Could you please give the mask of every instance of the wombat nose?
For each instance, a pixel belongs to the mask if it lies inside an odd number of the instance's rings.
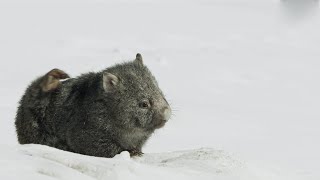
[[[163,120],[168,121],[170,119],[171,115],[171,111],[170,107],[165,107],[165,109],[164,107],[162,111],[163,115]]]

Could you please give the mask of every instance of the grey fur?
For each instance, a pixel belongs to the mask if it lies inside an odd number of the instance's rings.
[[[70,77],[61,70],[55,69],[31,83],[21,100],[17,113],[15,124],[19,143],[24,144],[34,143],[46,145],[73,152],[89,155],[103,157],[113,157],[117,154],[126,150],[133,156],[142,154],[141,149],[143,145],[155,130],[162,127],[169,119],[171,114],[171,110],[163,94],[159,88],[156,80],[147,67],[143,64],[141,55],[137,55],[138,58],[134,61],[116,65],[98,73],[88,73],[72,79],[57,83],[50,82]]]

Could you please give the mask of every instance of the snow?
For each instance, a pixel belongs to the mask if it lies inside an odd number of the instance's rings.
[[[245,163],[229,154],[221,150],[217,150],[206,148],[184,151],[161,153],[152,153],[146,154],[142,157],[130,158],[129,152],[123,152],[112,159],[92,157],[68,152],[40,145],[25,145],[23,146],[17,146],[13,153],[11,149],[7,149],[9,153],[1,155],[1,165],[6,169],[1,168],[1,174],[4,179],[18,179],[22,177],[26,179],[90,179],[96,179],[100,180],[109,179],[121,180],[144,179],[184,179],[188,180],[199,179],[207,180],[216,179],[279,179],[279,176],[263,170],[250,167]]]
[[[289,0],[285,1],[267,0],[143,0],[0,0],[0,174],[1,179],[135,179],[245,179],[293,179],[316,180],[320,179],[320,146],[319,142],[320,62],[320,27],[318,2],[309,0]],[[54,68],[61,68],[74,77],[88,71],[97,71],[121,61],[133,59],[137,51],[142,54],[145,62],[155,75],[174,109],[174,118],[162,129],[157,131],[148,142],[143,150],[146,154],[142,158],[130,159],[125,152],[113,159],[95,158],[61,151],[46,147],[34,145],[19,146],[15,136],[14,119],[18,101],[30,81]]]

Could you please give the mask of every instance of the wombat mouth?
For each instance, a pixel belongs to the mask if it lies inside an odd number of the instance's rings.
[[[149,124],[147,128],[145,128],[149,131],[153,131],[157,129],[159,129],[163,127],[165,126],[163,125],[165,125],[167,121],[165,120],[156,120],[151,123],[153,124]]]
[[[158,120],[154,127],[156,129],[158,129],[164,127],[164,125],[165,125],[167,121],[165,120]]]

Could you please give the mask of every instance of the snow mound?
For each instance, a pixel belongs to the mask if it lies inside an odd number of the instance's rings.
[[[240,168],[240,169],[244,167],[244,163],[221,150],[217,150],[206,148],[201,148],[203,149],[185,151],[164,153],[154,154],[147,154],[140,158],[137,158],[136,161],[141,163],[155,166],[168,168],[177,169],[186,174],[190,173],[190,172],[198,175],[197,173],[201,174],[205,173],[210,174],[229,174],[235,172]]]
[[[2,147],[7,153],[2,154],[0,164],[1,168],[0,172],[3,179],[64,179],[68,180],[73,179],[85,180],[94,179],[102,180],[106,179],[111,180],[154,179],[152,180],[163,179],[182,179],[187,180],[198,179],[205,180],[220,179],[224,180],[239,179],[244,179],[248,180],[253,179],[279,179],[275,174],[256,168],[251,168],[248,164],[221,150],[217,150],[206,148],[184,151],[160,153],[146,154],[142,157],[130,158],[129,152],[123,152],[112,159],[87,156],[64,151],[49,147],[40,145],[18,145],[15,151],[8,147]]]

